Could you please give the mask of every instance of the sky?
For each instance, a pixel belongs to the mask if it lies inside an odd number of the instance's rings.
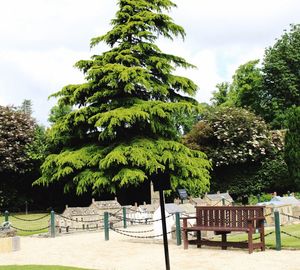
[[[54,98],[48,99],[50,95],[58,91],[65,85],[84,82],[84,77],[80,71],[74,68],[74,64],[80,59],[89,59],[92,54],[100,54],[109,49],[103,44],[91,50],[89,44],[91,38],[105,34],[111,27],[110,22],[117,10],[117,0],[0,0],[0,105],[12,105],[19,106],[24,99],[31,99],[33,104],[33,115],[39,123],[48,126],[47,119],[51,108],[56,102]],[[197,69],[179,70],[175,72],[193,80],[199,87],[196,99],[200,102],[209,102],[217,83],[230,80],[238,66],[254,59],[262,59],[266,48],[273,45],[283,32],[290,29],[290,24],[300,23],[300,0],[253,0],[249,1],[235,0],[173,0],[178,6],[168,14],[173,18],[174,22],[184,27],[186,34],[185,40],[176,39],[172,41],[160,39],[157,44],[163,51],[183,57],[189,62],[197,66]]]

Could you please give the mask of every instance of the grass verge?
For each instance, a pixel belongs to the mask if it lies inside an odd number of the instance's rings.
[[[8,219],[12,226],[17,229],[17,235],[22,236],[26,236],[35,234],[44,233],[48,232],[48,228],[50,219],[50,212],[49,214],[45,213],[38,213],[34,214],[10,214]],[[1,216],[0,221],[1,224],[5,220],[4,216]]]
[[[285,232],[294,236],[296,237],[294,237],[281,233],[281,242],[282,248],[291,249],[300,249],[300,224],[294,224],[292,225],[281,226],[281,231]],[[266,235],[271,232],[273,232],[273,233],[265,237],[266,246],[269,248],[275,248],[276,246],[276,240],[275,231],[274,227],[266,227],[265,230],[265,235]],[[228,241],[238,242],[241,241],[246,241],[247,239],[247,235],[246,233],[243,233],[239,234],[229,234],[228,237]],[[255,234],[253,238],[255,238],[259,237],[259,234]]]

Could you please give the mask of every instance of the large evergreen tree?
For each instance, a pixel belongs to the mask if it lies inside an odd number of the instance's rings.
[[[162,52],[154,43],[160,35],[170,39],[177,36],[185,37],[184,29],[176,24],[162,11],[168,11],[176,5],[168,0],[119,0],[119,9],[112,21],[112,28],[107,34],[91,39],[92,48],[103,41],[112,48],[100,55],[93,55],[90,60],[81,60],[75,64],[86,75],[86,82],[78,85],[68,85],[54,95],[58,100],[59,106],[73,106],[73,110],[55,122],[51,129],[50,135],[56,144],[56,150],[48,156],[42,167],[42,176],[36,183],[47,185],[56,181],[64,182],[66,188],[75,187],[78,193],[82,193],[90,187],[94,190],[115,192],[117,188],[129,185],[138,185],[160,172],[170,174],[173,189],[179,186],[185,187],[195,195],[207,191],[209,186],[209,171],[210,163],[202,152],[191,150],[179,142],[179,134],[178,115],[189,113],[193,114],[197,108],[196,101],[188,96],[194,96],[198,87],[187,78],[172,74],[176,67],[192,68],[183,58]]]

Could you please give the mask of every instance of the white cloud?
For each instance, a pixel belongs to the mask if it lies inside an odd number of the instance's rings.
[[[104,34],[110,27],[109,23],[117,10],[116,4],[117,0],[12,0],[8,1],[0,0],[1,11],[0,22],[0,104],[12,104],[19,105],[25,97],[33,100],[35,115],[40,122],[46,123],[48,111],[54,103],[46,99],[49,95],[60,90],[65,84],[82,82],[83,78],[82,74],[72,66],[80,59],[88,59],[94,52],[99,54],[106,48],[100,46],[91,52],[89,48],[89,42],[92,37]],[[209,101],[211,94],[217,83],[230,80],[234,72],[239,65],[253,59],[262,58],[264,50],[267,46],[271,46],[278,37],[283,33],[283,29],[288,29],[290,23],[300,23],[300,2],[296,0],[254,0],[250,1],[230,0],[225,1],[215,0],[173,0],[178,4],[178,9],[173,9],[170,15],[176,23],[183,26],[187,34],[185,42],[179,40],[169,41],[160,41],[159,46],[165,51],[185,58],[199,68],[194,70],[179,70],[180,74],[194,80],[201,87],[197,96],[199,101]]]
[[[54,102],[48,102],[47,98],[51,94],[60,90],[64,85],[74,83],[80,83],[84,81],[82,73],[73,67],[74,63],[78,60],[78,57],[85,59],[89,57],[89,53],[73,51],[63,48],[46,51],[28,51],[24,52],[16,51],[2,51],[0,54],[0,59],[1,63],[5,63],[11,67],[3,69],[1,73],[0,88],[1,103],[20,105],[23,99],[32,99],[34,107],[34,116],[41,122],[45,123],[50,105],[52,106]]]

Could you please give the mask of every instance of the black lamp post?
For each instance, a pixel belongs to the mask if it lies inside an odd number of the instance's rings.
[[[168,190],[171,189],[170,178],[169,174],[168,173],[159,171],[159,172],[154,175],[151,176],[151,181],[152,179],[154,191],[159,191],[160,201],[161,212],[162,226],[163,236],[164,248],[165,258],[166,270],[170,270],[169,252],[168,247],[167,231],[166,224],[165,209],[164,194],[164,190]]]

